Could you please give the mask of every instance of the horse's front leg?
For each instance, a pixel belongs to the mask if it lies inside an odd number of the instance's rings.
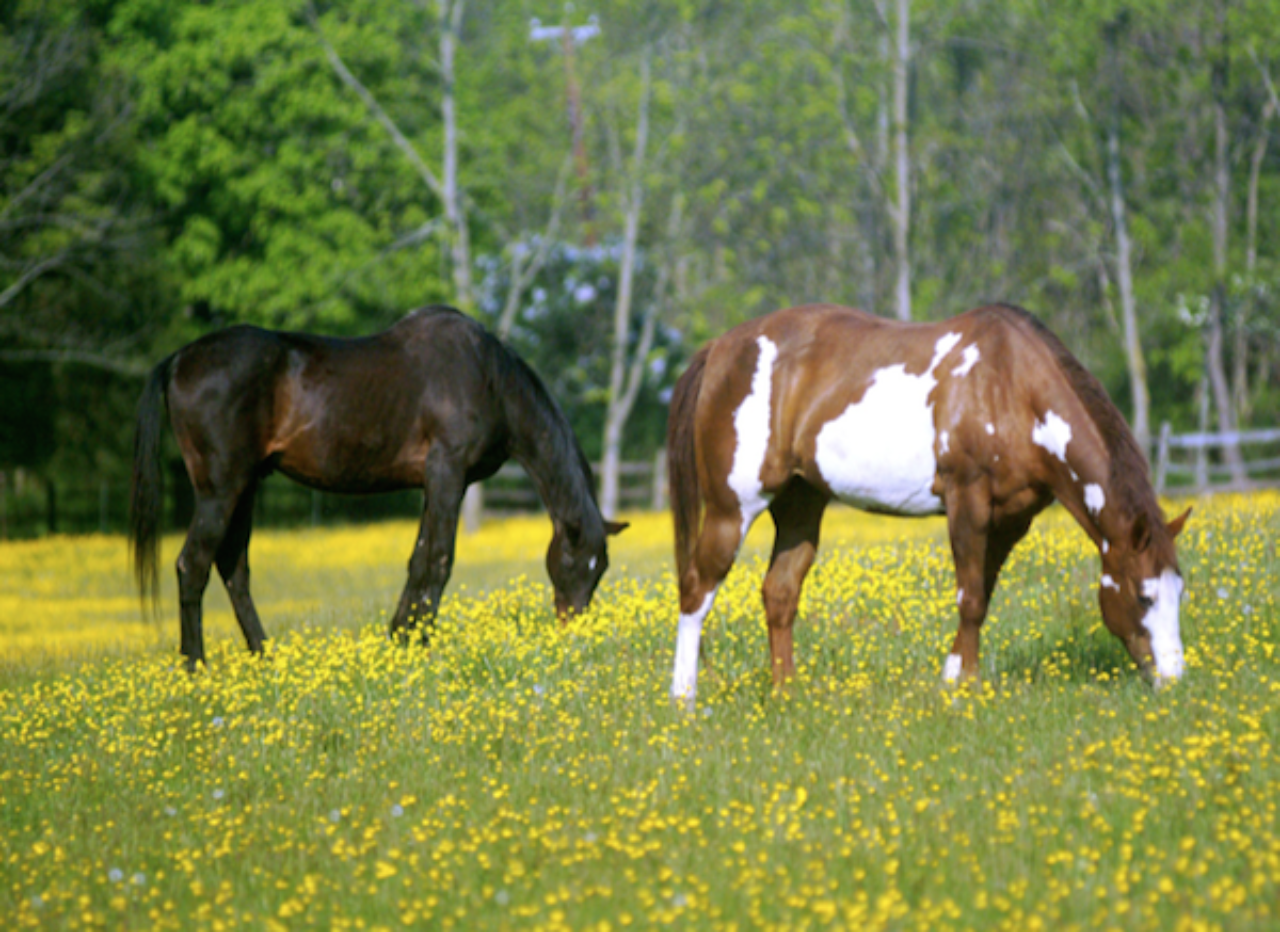
[[[418,536],[409,564],[408,580],[390,625],[391,638],[406,644],[410,632],[421,623],[423,643],[429,640],[441,597],[450,575],[454,558],[459,514],[465,489],[465,473],[460,460],[449,456],[441,446],[436,446],[429,452],[426,470],[424,508]]]
[[[959,618],[959,627],[950,652],[944,664],[943,677],[947,683],[956,683],[962,678],[976,678],[979,673],[980,632],[987,613],[990,595],[987,584],[988,537],[990,532],[991,510],[990,492],[985,482],[976,482],[949,489],[945,497],[950,539],[955,569]]]

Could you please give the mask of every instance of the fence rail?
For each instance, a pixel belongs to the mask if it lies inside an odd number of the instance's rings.
[[[126,479],[50,484],[30,473],[0,473],[0,539],[37,537],[53,533],[120,533],[128,528],[129,484]],[[255,505],[255,521],[260,526],[300,526],[366,522],[398,517],[419,517],[422,505],[422,492],[414,490],[366,496],[337,495],[310,490],[277,475],[262,483]],[[619,506],[627,511],[666,508],[666,469],[664,452],[647,461],[624,461],[621,465]],[[541,510],[542,504],[532,483],[522,468],[511,462],[483,484],[484,515],[495,517]],[[190,491],[184,476],[166,476],[165,528],[184,528],[190,517]]]
[[[1189,487],[1199,492],[1239,490],[1280,484],[1280,428],[1241,430],[1219,433],[1199,432],[1177,435],[1173,434],[1169,422],[1161,425],[1154,474],[1157,492],[1162,493],[1171,486]],[[1246,479],[1243,484],[1235,479],[1233,467],[1225,461],[1225,449],[1235,447],[1241,451]],[[1176,459],[1176,453],[1191,453],[1190,462]],[[1189,478],[1189,482],[1171,482],[1179,478]],[[1227,477],[1227,482],[1215,481]],[[1245,456],[1246,450],[1254,455]]]

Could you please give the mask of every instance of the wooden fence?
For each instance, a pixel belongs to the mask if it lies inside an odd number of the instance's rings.
[[[53,533],[119,533],[127,530],[130,489],[126,479],[91,478],[55,485],[23,471],[0,472],[0,540],[37,537]],[[369,496],[336,495],[308,489],[275,474],[261,485],[254,507],[257,525],[278,527],[359,523],[402,517],[418,518],[423,503],[420,489]],[[620,510],[631,511],[666,509],[666,456],[662,451],[650,461],[623,461],[620,479]],[[510,462],[482,484],[483,515],[495,517],[543,510],[542,503],[523,468]],[[190,486],[180,467],[165,479],[164,528],[173,532],[185,528],[190,519],[192,506]]]
[[[1280,428],[1214,433],[1201,432],[1178,435],[1173,434],[1169,422],[1162,423],[1157,449],[1154,477],[1157,492],[1162,493],[1174,487],[1200,492],[1241,490],[1269,486],[1280,485]],[[1225,461],[1224,450],[1231,445],[1239,446],[1243,460],[1246,479],[1243,484],[1235,480],[1232,469]]]

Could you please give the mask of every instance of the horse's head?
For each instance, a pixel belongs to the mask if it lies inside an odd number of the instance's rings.
[[[618,533],[627,527],[626,523],[604,521],[598,530],[586,530],[580,525],[556,521],[555,532],[546,556],[547,571],[554,587],[556,611],[562,621],[586,609],[600,580],[608,566],[607,537]]]
[[[1158,684],[1180,678],[1184,668],[1183,650],[1179,626],[1180,605],[1183,583],[1178,567],[1174,541],[1190,513],[1189,509],[1173,521],[1157,526],[1144,513],[1134,521],[1129,533],[1118,540],[1107,541],[1103,549],[1099,602],[1104,621],[1110,631],[1122,641],[1139,667]]]

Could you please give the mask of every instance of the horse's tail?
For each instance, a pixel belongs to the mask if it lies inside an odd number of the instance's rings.
[[[695,413],[710,347],[698,351],[676,384],[670,405],[667,435],[668,485],[675,530],[675,552],[678,581],[683,579],[691,564],[698,533],[702,507],[702,497],[697,475]]]
[[[163,473],[161,461],[161,438],[167,398],[167,390],[173,357],[167,357],[151,371],[138,406],[136,421],[130,515],[130,533],[134,570],[140,594],[145,601],[149,597],[153,609],[158,601],[159,585],[157,562],[157,546],[163,503]]]

